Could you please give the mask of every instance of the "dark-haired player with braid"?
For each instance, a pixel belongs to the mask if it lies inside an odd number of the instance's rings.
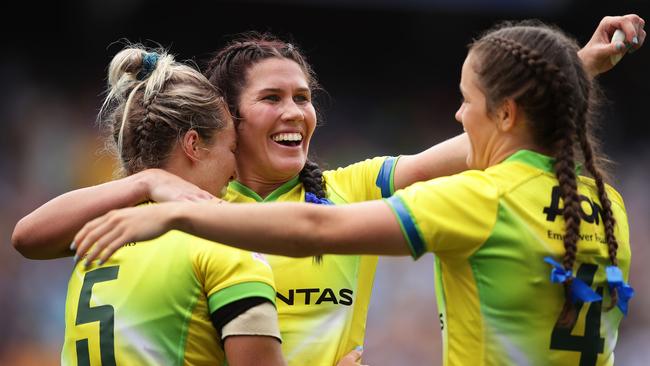
[[[243,366],[286,365],[281,350],[272,271],[261,255],[220,245],[180,232],[171,232],[149,243],[132,242],[125,245],[125,250],[102,265],[75,265],[70,278],[66,300],[65,337],[61,358],[61,365],[238,365]],[[109,132],[109,139],[124,172],[131,175],[148,168],[160,168],[174,173],[217,196],[234,174],[236,137],[233,123],[222,96],[199,71],[178,62],[164,50],[149,50],[137,45],[129,45],[113,58],[108,71],[109,90],[99,118]]]
[[[90,222],[74,237],[81,255],[95,245],[90,258],[104,249],[104,258],[125,242],[152,238],[174,228],[250,250],[301,257],[326,253],[350,254],[411,255],[416,258],[428,251],[435,253],[435,283],[443,327],[444,365],[613,365],[619,325],[633,291],[627,283],[631,256],[628,223],[622,197],[611,187],[604,184],[591,134],[594,85],[576,54],[578,45],[560,31],[537,22],[500,25],[472,43],[462,69],[460,85],[463,101],[455,116],[469,135],[471,150],[466,162],[474,170],[415,184],[397,192],[389,199],[345,205],[322,206],[287,203],[260,205],[212,205],[197,203],[164,203],[155,207],[129,208],[115,211]],[[578,152],[582,153],[589,178],[576,174]]]
[[[230,184],[225,200],[244,203],[285,201],[342,204],[389,197],[394,191],[416,182],[447,175],[466,169],[467,137],[463,135],[433,147],[421,153],[398,158],[380,157],[357,163],[347,167],[323,172],[307,159],[309,144],[316,125],[316,116],[311,95],[318,87],[314,74],[300,51],[293,45],[270,36],[250,34],[229,43],[210,61],[206,76],[222,91],[235,118],[238,132],[237,181]],[[278,289],[277,301],[284,351],[290,365],[332,365],[349,351],[363,344],[366,316],[377,258],[370,256],[331,256],[295,259],[282,256],[268,256]],[[69,254],[68,246],[75,233],[85,222],[115,208],[130,206],[147,199],[157,200],[200,199],[206,195],[164,172],[150,170],[131,178],[68,193],[49,202],[22,220],[16,227],[13,238],[14,245],[27,257],[46,258]],[[630,42],[639,32],[643,21],[636,15],[604,18],[587,46],[580,51],[580,57],[594,76],[612,67],[608,56],[619,51],[608,43],[614,27],[624,28]],[[51,225],[54,216],[66,215],[65,224]],[[639,48],[644,40],[639,33],[634,47]],[[261,239],[267,235],[263,232],[257,232]],[[291,222],[283,222],[281,227],[287,227]]]

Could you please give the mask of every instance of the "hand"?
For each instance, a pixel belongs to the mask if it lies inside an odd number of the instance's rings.
[[[337,366],[369,366],[367,365],[362,365],[360,364],[361,360],[361,357],[363,353],[363,347],[359,346],[340,359],[338,363],[337,362]]]
[[[169,209],[169,204],[160,205],[157,204],[114,210],[87,223],[76,235],[73,242],[76,247],[76,259],[82,258],[88,252],[85,262],[86,266],[99,256],[100,260],[99,264],[104,263],[114,252],[125,244],[137,241],[144,241],[153,239],[171,230],[173,211]]]
[[[578,53],[588,73],[593,77],[610,70],[614,66],[610,60],[610,56],[634,51],[638,49],[643,45],[646,35],[644,28],[645,21],[637,15],[632,14],[621,16],[608,16],[603,18],[589,41]],[[625,43],[611,44],[610,41],[616,29],[620,29],[626,34]]]
[[[178,201],[192,201],[196,202],[201,201],[211,200],[215,198],[212,194],[199,188],[195,185],[173,174],[161,169],[149,169],[140,173],[142,176],[147,188],[147,199],[157,202]]]

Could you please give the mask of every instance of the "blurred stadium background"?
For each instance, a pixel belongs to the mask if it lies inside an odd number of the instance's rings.
[[[0,365],[57,365],[62,342],[65,291],[73,260],[33,261],[24,259],[10,246],[10,235],[17,220],[47,200],[66,191],[111,179],[113,160],[100,154],[102,141],[94,122],[101,99],[107,64],[120,46],[113,43],[121,38],[170,46],[179,59],[204,60],[233,34],[248,30],[269,31],[293,40],[305,50],[327,94],[321,100],[322,123],[311,145],[315,156],[332,168],[373,156],[414,153],[462,131],[453,118],[460,96],[457,87],[466,44],[479,32],[501,19],[537,18],[557,24],[585,44],[602,16],[636,13],[650,21],[650,7],[647,0],[602,1],[568,0],[350,0],[163,2],[140,0],[68,0],[43,3],[22,2],[4,18],[13,17],[18,26],[3,22],[0,80],[4,90],[0,108],[3,131],[0,135],[0,234]],[[612,169],[613,184],[624,195],[630,220],[633,255],[631,283],[637,291],[629,316],[623,321],[616,355],[617,365],[647,365],[650,355],[650,293],[650,247],[650,195],[650,125],[644,105],[650,96],[650,43],[639,52],[625,57],[617,68],[599,78],[610,102],[605,109],[602,135],[606,151],[616,163]],[[372,365],[440,365],[440,335],[433,293],[432,258],[431,254],[414,263],[411,259],[381,258],[366,332],[365,363]]]

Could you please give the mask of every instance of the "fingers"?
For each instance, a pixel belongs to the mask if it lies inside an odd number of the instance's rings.
[[[639,31],[638,36],[639,44],[634,47],[633,48],[630,52],[633,52],[640,48],[643,45],[646,38],[646,32],[643,28]]]
[[[208,201],[212,200],[216,198],[215,196],[205,191],[202,191],[195,195],[190,195],[179,201],[184,201],[199,202]]]
[[[94,261],[102,253],[101,259],[104,261],[122,245],[115,245],[115,243],[124,243],[122,240],[124,232],[119,220],[114,212],[113,211],[86,224],[75,237],[74,241],[77,245],[75,261],[85,257],[85,264],[88,265]],[[104,251],[105,247],[108,250]]]
[[[359,365],[363,352],[363,348],[362,346],[358,346],[353,350],[340,359],[340,360],[337,365],[338,366],[342,366]]]
[[[636,50],[640,47],[645,39],[645,32],[644,30],[645,22],[642,18],[635,14],[630,14],[620,17],[606,17],[611,33],[608,31],[610,38],[613,33],[612,27],[614,29],[621,29],[625,34],[625,44],[627,48]]]
[[[99,265],[101,264],[110,256],[107,252],[111,246],[113,246],[117,243],[121,243],[118,247],[124,244],[123,237],[123,231],[118,227],[107,224],[102,225],[104,226],[100,226],[92,233],[98,232],[102,233],[94,243],[90,249],[85,259],[85,265],[87,266],[95,260],[101,253],[102,255]]]
[[[90,221],[86,224],[76,235],[73,241],[76,247],[75,262],[77,261],[85,255],[87,251],[94,242],[93,238],[97,237],[94,230],[103,222],[104,218],[103,216]]]

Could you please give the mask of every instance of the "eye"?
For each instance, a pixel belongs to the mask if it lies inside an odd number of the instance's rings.
[[[275,94],[270,94],[262,97],[262,100],[272,101],[273,102],[277,102],[281,100],[281,98],[279,95]]]
[[[310,95],[306,94],[298,94],[300,95],[295,95],[293,98],[295,103],[302,104],[311,102],[311,98]]]

